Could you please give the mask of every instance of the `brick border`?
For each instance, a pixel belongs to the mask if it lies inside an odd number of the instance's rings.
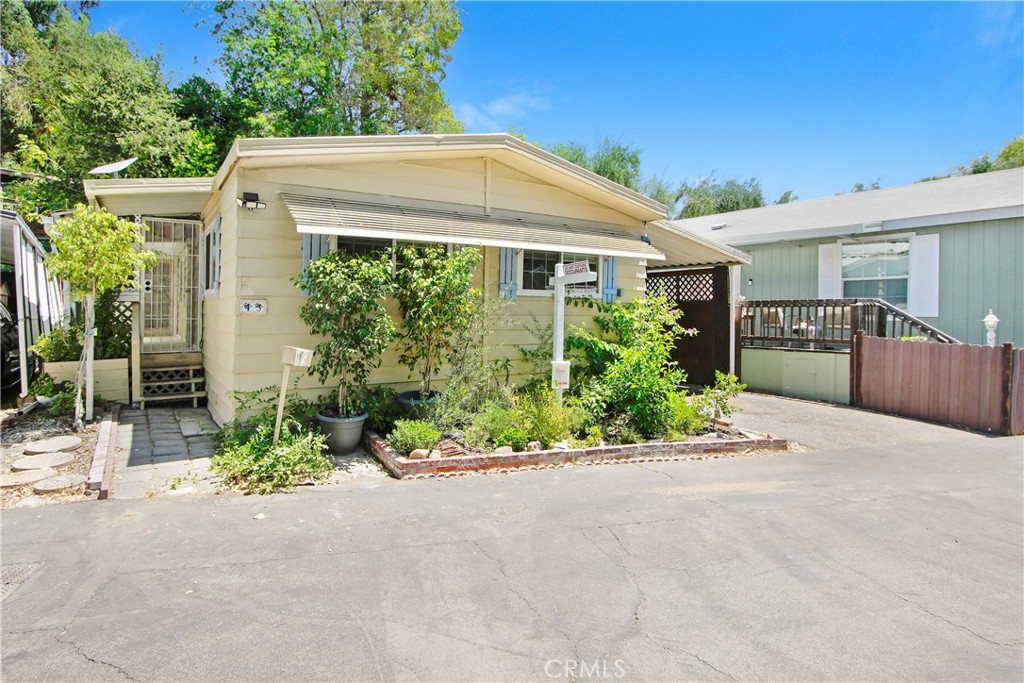
[[[89,490],[99,490],[98,500],[106,500],[109,496],[112,482],[116,449],[117,431],[116,427],[119,417],[120,405],[116,404],[102,419],[99,430],[87,481]]]
[[[790,445],[787,440],[744,432],[749,438],[712,441],[666,442],[570,449],[555,449],[507,454],[469,454],[444,458],[411,459],[400,456],[376,433],[368,430],[364,433],[363,444],[367,451],[375,456],[393,477],[400,479],[447,476],[490,471],[503,472],[520,469],[539,469],[573,464],[590,465],[602,463],[675,460],[701,460],[756,450],[787,451]]]

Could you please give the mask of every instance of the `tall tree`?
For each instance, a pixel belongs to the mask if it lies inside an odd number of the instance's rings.
[[[21,201],[24,214],[33,216],[67,206],[82,198],[81,180],[92,166],[133,156],[139,159],[125,174],[136,176],[165,176],[185,152],[189,137],[188,124],[175,116],[173,98],[162,75],[159,58],[140,58],[122,38],[110,32],[92,33],[86,13],[74,14],[66,5],[51,3],[51,15],[42,14],[33,2],[3,0],[3,52],[0,92],[2,99],[5,161],[20,169],[37,172],[43,177],[9,187],[8,193]]]
[[[683,203],[678,218],[690,218],[746,209],[763,207],[766,203],[759,180],[755,176],[745,180],[733,179],[717,181],[712,174],[693,183],[683,183],[678,192],[678,199]]]
[[[214,6],[219,19],[213,29],[224,49],[219,61],[226,74],[228,92],[239,99],[247,111],[246,134],[282,136],[385,134],[412,132],[462,132],[462,126],[455,118],[441,88],[451,49],[462,28],[457,9],[451,0],[331,1],[310,0],[241,2],[222,0]]]
[[[944,175],[926,177],[916,182],[923,182],[947,178],[954,176],[974,175],[1013,168],[1024,167],[1024,136],[1019,136],[1012,139],[1000,150],[995,159],[992,158],[990,153],[984,153],[976,159],[967,164],[961,164],[953,168],[952,172]]]

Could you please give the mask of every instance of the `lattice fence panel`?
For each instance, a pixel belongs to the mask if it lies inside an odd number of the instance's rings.
[[[648,277],[647,285],[649,293],[656,295],[662,295],[674,301],[710,301],[714,299],[714,289],[713,276],[712,272],[702,271],[704,272],[678,273]]]

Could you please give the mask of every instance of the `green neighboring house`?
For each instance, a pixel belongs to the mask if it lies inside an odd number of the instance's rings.
[[[674,226],[741,249],[751,256],[751,264],[740,267],[735,290],[747,300],[784,299],[883,298],[965,343],[986,343],[982,320],[991,308],[999,318],[998,341],[1024,346],[1024,168],[1016,169],[924,182],[902,187],[856,193],[675,221]]]

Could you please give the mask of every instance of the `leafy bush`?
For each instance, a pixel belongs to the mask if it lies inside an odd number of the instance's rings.
[[[79,323],[54,328],[51,332],[40,335],[35,342],[29,349],[47,362],[57,362],[78,361],[81,357],[84,344],[84,325]]]
[[[31,384],[28,391],[29,396],[39,396],[50,397],[55,396],[58,392],[57,387],[52,377],[47,373],[41,373]]]
[[[573,420],[571,408],[558,402],[553,391],[549,389],[543,389],[526,396],[521,402],[520,410],[525,423],[530,439],[540,441],[543,447],[547,448],[555,443],[566,439],[571,436]]]
[[[456,331],[451,352],[447,358],[447,379],[443,390],[430,405],[430,420],[443,431],[463,428],[471,424],[474,415],[482,410],[488,403],[501,400],[511,371],[510,362],[506,360],[487,360],[496,350],[488,345],[488,340],[493,339],[495,330],[508,321],[507,309],[509,301],[505,299],[494,299],[486,302],[475,298],[465,319],[465,325]]]
[[[382,435],[386,435],[390,433],[395,422],[403,416],[404,412],[398,402],[397,392],[391,387],[384,385],[376,385],[368,388],[363,397],[362,404],[369,415],[368,424],[369,428]]]
[[[399,455],[408,456],[413,450],[422,449],[432,449],[441,437],[441,432],[428,422],[417,420],[397,420],[390,434],[387,438],[387,442]]]
[[[706,427],[707,421],[696,404],[683,393],[674,393],[669,400],[670,415],[667,436],[670,441],[680,441],[687,440],[689,436],[698,433]]]
[[[283,423],[280,439],[277,445],[273,445],[274,419],[265,415],[254,422],[234,425],[220,435],[218,452],[211,460],[211,470],[223,478],[223,484],[228,487],[263,494],[325,479],[330,475],[334,465],[326,453],[326,436],[307,429],[290,418]]]
[[[353,417],[363,412],[362,403],[369,374],[381,364],[381,357],[394,336],[395,324],[384,308],[384,301],[392,291],[392,265],[390,251],[375,255],[358,257],[342,252],[335,252],[313,260],[294,282],[309,296],[298,312],[300,317],[321,340],[315,347],[314,361],[309,370],[325,383],[336,377],[339,385],[338,416]]]
[[[484,406],[480,412],[473,416],[469,432],[472,437],[470,441],[480,446],[484,446],[488,443],[495,443],[500,435],[509,429],[518,425],[520,419],[515,409],[506,403],[495,401],[491,401]]]
[[[74,413],[75,407],[75,394],[73,389],[70,391],[64,391],[57,393],[49,408],[52,413],[62,415],[70,414]]]
[[[606,429],[606,437],[608,442],[613,445],[625,445],[639,443],[645,440],[643,436],[636,431],[629,422],[629,418],[625,415],[620,415],[611,420]]]
[[[714,385],[705,388],[702,394],[697,396],[693,399],[696,407],[706,420],[712,420],[730,416],[735,412],[735,408],[730,401],[746,389],[746,385],[741,383],[735,375],[727,374],[716,370],[715,375],[716,380]]]
[[[402,333],[399,340],[400,362],[420,376],[420,392],[423,397],[431,395],[431,380],[439,373],[441,364],[455,350],[454,340],[469,328],[471,316],[481,293],[472,287],[474,270],[481,257],[480,251],[472,247],[449,251],[445,245],[407,245],[399,249],[395,277],[395,295],[402,312]]]
[[[581,356],[580,381],[577,385],[578,404],[585,417],[584,425],[609,423],[609,439],[630,439],[663,435],[668,430],[672,412],[670,402],[686,375],[670,357],[678,336],[693,336],[697,331],[684,329],[679,323],[681,312],[666,297],[649,297],[626,303],[603,303],[586,301],[581,304],[598,308],[599,314],[595,319],[601,335],[577,328],[567,339],[567,345]]]
[[[511,447],[513,451],[519,452],[525,450],[530,440],[528,432],[523,427],[515,426],[507,429],[503,432],[494,440],[495,446],[500,447]]]

